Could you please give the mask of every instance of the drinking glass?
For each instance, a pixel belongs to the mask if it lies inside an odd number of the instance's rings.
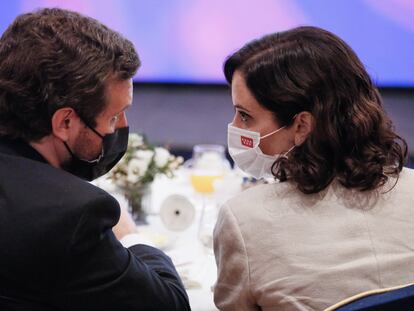
[[[202,144],[200,145],[195,145],[193,149],[193,155],[191,161],[191,167],[190,179],[194,190],[201,198],[201,209],[198,233],[198,237],[202,244],[209,249],[212,249],[213,243],[213,239],[212,235],[218,212],[218,208],[214,201],[214,183],[215,181],[223,178],[226,173],[230,168],[230,165],[225,156],[225,150],[224,146],[207,144]]]

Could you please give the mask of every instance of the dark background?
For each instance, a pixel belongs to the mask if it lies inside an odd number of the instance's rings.
[[[204,143],[219,144],[226,146],[227,134],[227,124],[233,119],[233,112],[230,89],[227,85],[167,84],[157,84],[135,83],[134,88],[134,102],[127,114],[131,131],[145,133],[148,139],[152,143],[169,147],[174,153],[182,155],[187,158],[191,155],[192,145]],[[381,88],[385,109],[393,121],[397,131],[408,142],[410,159],[408,165],[414,167],[414,88]]]

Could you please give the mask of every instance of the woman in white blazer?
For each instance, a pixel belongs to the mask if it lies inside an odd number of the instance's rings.
[[[406,142],[394,132],[393,125],[383,109],[379,93],[361,62],[349,46],[334,34],[316,27],[300,27],[288,31],[272,34],[249,43],[228,58],[224,66],[224,73],[231,87],[235,116],[228,128],[229,151],[235,162],[241,169],[257,178],[273,176],[276,182],[254,187],[244,192],[229,201],[222,207],[214,234],[214,248],[218,269],[218,279],[214,291],[215,303],[220,310],[321,310],[345,298],[367,290],[395,286],[414,282],[414,195],[414,171],[403,167],[407,152]]]

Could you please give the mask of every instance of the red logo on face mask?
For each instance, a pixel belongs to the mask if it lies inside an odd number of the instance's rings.
[[[242,145],[247,147],[249,148],[253,148],[253,139],[248,137],[242,136],[241,137],[241,143]]]

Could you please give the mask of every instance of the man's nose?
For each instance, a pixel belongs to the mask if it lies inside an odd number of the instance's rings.
[[[123,112],[122,113],[120,116],[118,120],[117,127],[118,128],[120,128],[128,126],[128,122],[127,119],[126,114],[127,113]]]

